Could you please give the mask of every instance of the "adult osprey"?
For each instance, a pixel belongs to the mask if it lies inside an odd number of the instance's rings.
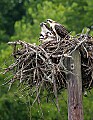
[[[45,22],[41,22],[43,23],[40,23],[41,31],[39,39],[43,42],[52,40],[54,37],[53,31],[49,28]]]
[[[57,39],[58,42],[60,38],[64,38],[69,36],[68,33],[68,32],[65,27],[58,23],[50,19],[45,20],[47,21],[47,24],[48,22],[50,26],[56,35]]]

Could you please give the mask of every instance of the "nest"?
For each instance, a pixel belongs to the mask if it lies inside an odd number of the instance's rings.
[[[59,42],[54,39],[50,41],[45,42],[37,46],[38,45],[28,43],[21,41],[9,42],[8,44],[13,46],[13,52],[12,54],[14,58],[14,63],[12,64],[7,68],[5,68],[4,74],[11,71],[13,75],[13,77],[8,81],[7,82],[9,85],[9,89],[10,89],[12,84],[16,81],[19,81],[19,85],[23,85],[25,90],[29,89],[32,90],[34,89],[34,93],[37,92],[35,101],[38,99],[41,93],[41,91],[45,91],[44,90],[48,91],[48,94],[52,94],[52,92],[57,100],[57,95],[62,89],[66,89],[67,85],[66,74],[67,71],[64,65],[64,58],[67,57],[71,56],[72,53],[77,49],[79,49],[81,56],[81,65],[82,79],[82,83],[83,89],[91,89],[93,86],[93,39],[90,35],[86,34],[81,34],[79,35],[69,37],[71,38],[65,39],[65,38],[59,41]]]

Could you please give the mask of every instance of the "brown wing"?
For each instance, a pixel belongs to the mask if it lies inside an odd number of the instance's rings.
[[[68,36],[68,32],[65,27],[59,24],[60,25],[55,25],[55,29],[58,35],[62,38],[66,37],[67,34]]]

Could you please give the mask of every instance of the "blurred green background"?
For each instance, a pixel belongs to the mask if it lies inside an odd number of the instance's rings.
[[[50,18],[62,24],[67,28],[69,32],[72,32],[72,34],[76,34],[81,32],[83,28],[93,25],[93,0],[0,0],[0,70],[3,68],[7,67],[11,62],[12,64],[12,60],[10,61],[9,59],[12,52],[12,47],[8,46],[7,43],[9,41],[15,41],[20,39],[21,40],[32,43],[36,43],[39,44],[39,40],[38,39],[40,32],[40,25],[39,27],[40,22],[44,21],[48,18]],[[24,95],[18,92],[17,87],[14,85],[10,91],[8,93],[8,85],[4,86],[0,86],[0,120],[41,120],[43,116],[44,120],[67,120],[67,105],[65,101],[67,101],[67,91],[63,90],[59,96],[59,101],[60,105],[61,113],[58,113],[55,105],[53,101],[51,100],[47,103],[45,99],[42,100],[42,105],[41,103],[42,111],[40,108],[37,104],[37,103],[32,107],[30,107],[31,102],[33,98]],[[84,120],[93,120],[93,94],[92,90],[90,94],[89,92],[87,97],[83,97],[84,118]],[[5,76],[1,74],[0,77],[0,85],[1,85],[5,82],[5,78],[9,77],[9,74]],[[91,35],[93,35],[93,32],[91,32]],[[43,110],[43,115],[42,114],[41,110],[42,112]]]

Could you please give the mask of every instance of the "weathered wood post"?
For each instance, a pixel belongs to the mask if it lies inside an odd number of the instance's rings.
[[[68,86],[67,85],[68,93],[68,120],[83,120],[83,113],[82,98],[82,87],[81,72],[81,57],[79,53],[79,50],[78,49],[72,53],[72,59],[71,57],[67,57],[65,61],[65,65],[68,70],[67,78],[67,82]]]

